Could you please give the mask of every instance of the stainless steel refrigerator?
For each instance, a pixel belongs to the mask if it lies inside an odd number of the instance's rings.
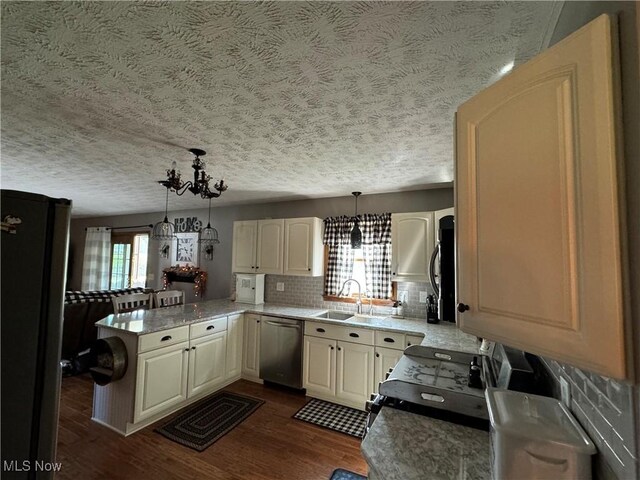
[[[2,479],[52,478],[50,463],[55,461],[60,388],[61,379],[60,358],[66,266],[67,259],[71,202],[65,199],[55,199],[36,194],[6,190],[0,191],[1,250],[1,435]]]

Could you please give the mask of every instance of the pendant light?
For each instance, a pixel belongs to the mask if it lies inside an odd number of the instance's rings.
[[[209,198],[208,223],[206,227],[200,232],[200,236],[198,241],[204,248],[205,256],[206,260],[213,260],[214,246],[220,243],[217,230],[210,225],[211,203],[211,198]]]
[[[175,232],[175,225],[168,221],[168,202],[169,190],[167,187],[164,220],[155,224],[152,231],[151,239],[157,240],[161,242],[160,253],[163,258],[168,258],[169,254],[170,242],[176,237]]]
[[[357,213],[357,204],[358,198],[361,194],[361,192],[352,192],[352,194],[355,198],[355,207],[354,226],[351,231],[351,249],[357,249],[361,248],[362,244],[362,234],[361,230],[359,226],[359,221]]]

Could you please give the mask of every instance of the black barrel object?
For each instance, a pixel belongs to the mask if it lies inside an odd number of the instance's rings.
[[[120,379],[125,375],[128,364],[128,359],[126,347],[123,341],[117,337],[107,337],[96,341],[91,348],[91,354],[93,365],[89,370],[94,381],[98,385],[103,386]]]

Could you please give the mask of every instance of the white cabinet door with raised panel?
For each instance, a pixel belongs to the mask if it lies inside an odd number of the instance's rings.
[[[418,212],[416,213],[408,213],[392,214],[392,280],[407,282],[425,282],[429,280],[428,271],[430,258],[435,246],[434,239],[434,217],[433,212]]]
[[[374,390],[374,347],[372,346],[338,341],[337,346],[336,389],[336,395],[339,399],[355,408],[364,410],[365,406],[365,402],[369,399]]]
[[[246,314],[245,319],[243,337],[243,352],[242,375],[254,380],[259,378],[260,344],[260,315]]]
[[[271,219],[267,220],[258,220],[257,245],[256,272],[267,274],[283,274],[284,234],[284,219]]]
[[[375,366],[374,370],[375,380],[375,392],[379,391],[378,390],[379,383],[385,380],[386,374],[390,369],[394,368],[404,353],[400,350],[396,350],[382,347],[375,347]]]
[[[228,316],[227,329],[226,369],[226,378],[228,379],[240,377],[242,369],[243,337],[244,318],[243,314],[238,314]]]
[[[330,398],[335,396],[336,376],[336,341],[334,340],[309,336],[304,336],[303,387],[307,389],[308,396],[318,396],[322,398]]]
[[[458,322],[464,331],[612,377],[624,378],[630,375],[625,347],[623,251],[622,247],[621,166],[618,81],[615,29],[610,17],[603,15],[515,70],[459,107],[457,115],[456,206],[457,261]]]
[[[194,339],[190,343],[188,398],[214,389],[225,380],[226,341],[227,337],[227,331],[217,333]]]
[[[138,422],[161,412],[173,406],[181,403],[187,399],[187,387],[189,348],[188,341],[179,344],[139,354],[137,358],[136,387],[134,415],[134,423]]]
[[[233,230],[232,259],[232,272],[243,273],[256,273],[256,251],[258,227],[258,220],[252,220],[250,221],[234,221]]]
[[[324,249],[322,243],[322,220],[314,217],[302,218],[285,219],[284,264],[284,275],[312,276],[319,276],[323,274],[323,267]]]

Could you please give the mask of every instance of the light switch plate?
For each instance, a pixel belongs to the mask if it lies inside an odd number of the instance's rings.
[[[563,376],[559,377],[560,390],[561,402],[568,408],[570,408],[571,399],[571,395],[569,383]]]
[[[426,303],[427,301],[428,292],[426,291],[423,291],[419,292],[419,302],[422,303]]]
[[[285,290],[284,285],[285,285],[284,282],[277,282],[276,287],[277,291],[279,291],[281,292]]]

